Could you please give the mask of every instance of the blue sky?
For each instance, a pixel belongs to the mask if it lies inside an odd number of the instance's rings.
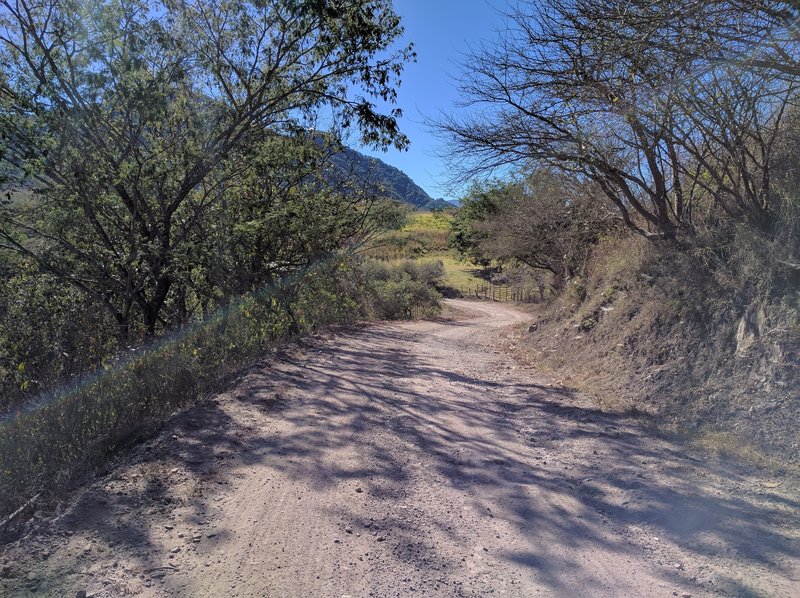
[[[442,143],[422,122],[425,116],[434,117],[441,112],[451,110],[458,98],[455,79],[461,70],[461,56],[469,47],[494,38],[494,33],[502,24],[502,18],[497,10],[505,7],[505,0],[394,0],[395,11],[402,17],[405,28],[405,40],[414,42],[417,53],[417,62],[406,67],[399,90],[398,107],[403,109],[404,115],[400,123],[401,129],[410,139],[411,145],[407,151],[399,152],[393,149],[385,152],[356,148],[363,152],[376,157],[402,170],[434,198],[454,199],[445,188],[446,178],[445,163],[434,154],[442,148]]]

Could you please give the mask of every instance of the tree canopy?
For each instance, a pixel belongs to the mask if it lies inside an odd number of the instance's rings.
[[[619,0],[547,0],[520,2],[507,15],[507,26],[496,41],[476,48],[468,58],[461,83],[464,113],[442,117],[436,127],[450,139],[454,165],[463,177],[511,166],[556,168],[576,178],[593,182],[630,229],[651,239],[673,239],[692,230],[695,209],[722,211],[729,218],[770,234],[781,206],[773,184],[774,151],[789,117],[796,109],[799,51],[796,8],[790,3],[767,0],[752,2],[725,0],[687,2]]]
[[[0,131],[8,200],[16,189],[33,191],[31,202],[7,202],[0,210],[0,246],[33,260],[41,269],[76,287],[114,316],[121,339],[126,337],[135,318],[151,336],[165,320],[162,311],[166,303],[182,304],[187,293],[214,300],[303,263],[351,237],[370,211],[368,198],[321,188],[319,173],[327,151],[304,130],[324,116],[335,131],[357,130],[365,144],[406,146],[407,140],[397,127],[398,108],[382,114],[374,102],[392,106],[403,65],[414,58],[412,47],[393,49],[403,27],[386,0],[159,1],[137,0],[18,0],[0,2]]]

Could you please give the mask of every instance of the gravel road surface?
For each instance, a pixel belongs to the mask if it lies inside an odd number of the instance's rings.
[[[361,597],[374,596],[800,596],[800,502],[797,481],[710,461],[654,434],[635,420],[599,412],[589,400],[519,365],[501,351],[502,338],[529,317],[507,304],[449,301],[450,317],[437,320],[382,324],[322,334],[267,357],[222,394],[177,416],[161,435],[141,445],[118,466],[87,488],[57,520],[41,522],[39,531],[8,547],[0,557],[0,594],[44,596],[193,596],[208,597],[265,596]]]

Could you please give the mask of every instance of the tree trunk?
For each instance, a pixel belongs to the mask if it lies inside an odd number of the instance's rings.
[[[155,337],[156,328],[160,312],[163,306],[172,283],[171,279],[167,277],[162,277],[157,283],[155,292],[150,300],[141,302],[146,334],[146,338],[149,340]]]

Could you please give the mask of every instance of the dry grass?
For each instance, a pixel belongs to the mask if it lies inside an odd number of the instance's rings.
[[[764,452],[761,448],[738,435],[730,432],[718,431],[701,431],[689,439],[689,446],[707,455],[726,460],[731,460],[759,468],[766,474],[781,476],[786,474],[795,475],[800,474],[800,466],[785,461],[778,456]],[[765,488],[774,488],[780,485],[780,482],[767,480],[763,483]]]
[[[663,431],[683,436],[705,452],[765,466],[771,458],[789,468],[800,466],[795,403],[799,362],[791,356],[800,354],[800,344],[787,331],[791,330],[792,314],[800,311],[788,300],[767,312],[770,329],[760,336],[759,343],[748,355],[736,355],[735,335],[741,312],[701,274],[692,255],[673,248],[653,247],[634,237],[601,242],[591,257],[585,278],[550,304],[539,306],[533,329],[517,343],[531,354],[530,362],[550,377],[595,398],[602,410],[643,416]]]
[[[268,349],[301,332],[311,331],[320,326],[371,316],[380,318],[438,314],[438,294],[425,282],[389,274],[384,278],[352,271],[348,278],[347,268],[329,269],[324,263],[293,281],[299,288],[291,306],[297,327],[293,326],[287,307],[281,303],[282,289],[270,287],[255,295],[242,297],[214,316],[109,361],[83,380],[43,398],[18,414],[0,422],[0,520],[36,494],[46,503],[79,481],[133,441],[158,430],[168,416],[212,390],[226,378],[262,357]],[[417,268],[419,278],[436,269]]]
[[[755,465],[764,463],[765,455],[754,446],[735,434],[729,432],[705,431],[699,433],[689,441],[691,446],[704,452],[719,457],[734,458]]]

